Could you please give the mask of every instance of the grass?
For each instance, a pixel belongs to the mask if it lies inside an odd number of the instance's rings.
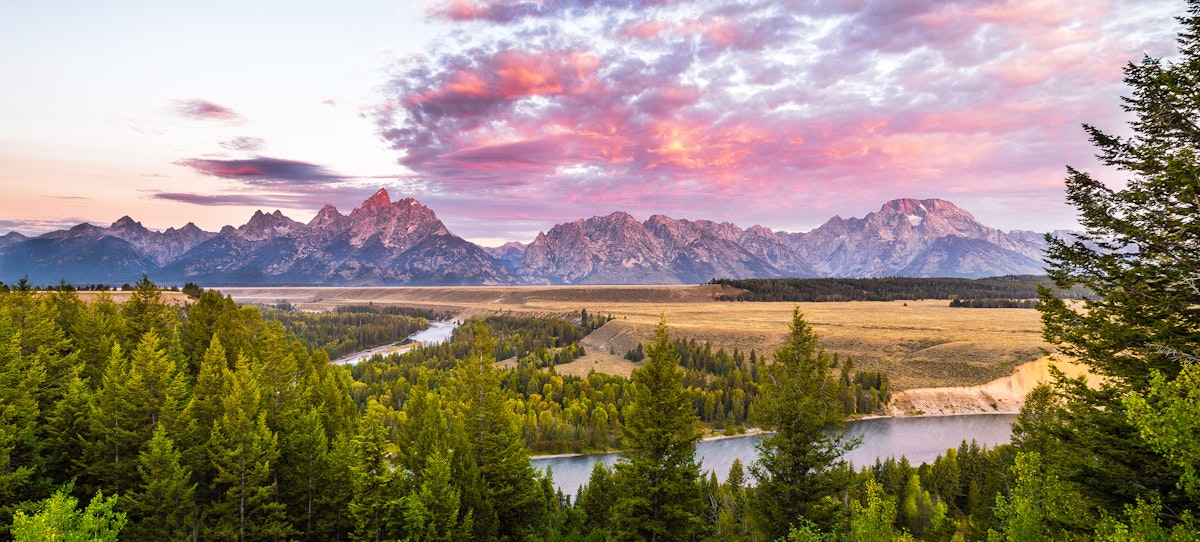
[[[853,357],[856,369],[888,371],[895,390],[921,387],[977,385],[1012,373],[1016,365],[1038,359],[1049,345],[1042,340],[1039,312],[1028,309],[976,309],[950,308],[944,300],[879,302],[783,303],[717,302],[720,286],[605,286],[392,288],[223,288],[238,302],[275,303],[283,299],[303,310],[329,310],[340,305],[376,303],[455,310],[465,317],[498,312],[539,315],[576,313],[582,308],[593,314],[612,314],[616,319],[584,340],[589,355],[556,369],[561,373],[584,374],[591,370],[626,375],[636,366],[621,357],[639,341],[648,342],[660,317],[665,317],[673,335],[711,342],[716,346],[769,356],[787,332],[793,308],[798,306],[830,352]]]

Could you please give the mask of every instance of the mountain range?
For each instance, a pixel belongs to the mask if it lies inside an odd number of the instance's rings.
[[[451,233],[431,209],[410,198],[393,201],[383,188],[345,216],[328,204],[306,225],[277,212],[256,212],[245,225],[208,233],[192,224],[154,232],[126,215],[107,227],[85,224],[31,238],[14,232],[0,237],[0,281],[12,282],[26,276],[32,284],[116,284],[135,281],[144,273],[161,284],[246,285],[499,285],[522,284],[665,284],[706,282],[714,278],[840,277],[984,277],[1011,274],[1043,274],[1044,236],[1030,231],[1005,232],[980,224],[971,214],[942,199],[896,199],[862,218],[833,218],[808,233],[787,233],[756,225],[746,229],[727,222],[676,219],[656,214],[641,223],[624,211],[556,225],[527,244],[512,242],[496,248],[483,248]]]

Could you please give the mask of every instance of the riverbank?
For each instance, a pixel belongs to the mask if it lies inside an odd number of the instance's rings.
[[[1051,380],[1050,368],[1052,364],[1069,377],[1076,377],[1087,374],[1086,368],[1081,365],[1045,356],[1037,360],[1020,365],[1010,375],[996,379],[981,385],[921,388],[909,389],[894,393],[884,412],[889,416],[904,417],[939,415],[992,413],[1017,413],[1023,405],[1026,395],[1038,385]],[[1099,381],[1096,377],[1088,375],[1088,385],[1096,385]]]
[[[620,450],[609,450],[605,452],[558,453],[535,454],[537,456],[529,456],[529,460],[554,459],[566,459],[574,457],[603,456],[612,453],[620,453]],[[719,435],[705,436],[699,441],[704,442],[711,442],[720,440],[737,439],[741,439],[750,436],[760,435],[764,433],[762,429],[754,427],[745,430],[745,433],[739,433],[735,435]]]

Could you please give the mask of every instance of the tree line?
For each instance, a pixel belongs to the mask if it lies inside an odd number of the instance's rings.
[[[839,278],[713,279],[710,284],[728,286],[742,291],[720,296],[720,300],[764,302],[816,302],[883,301],[939,299],[1035,299],[1039,297],[1039,287],[1055,287],[1050,277],[1021,275],[978,279],[944,278],[918,278],[896,277],[860,279]],[[1056,292],[1061,298],[1082,299],[1088,296],[1088,289],[1073,284]]]

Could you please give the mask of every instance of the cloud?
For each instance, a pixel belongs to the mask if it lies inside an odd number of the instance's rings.
[[[892,197],[958,195],[959,203],[986,199],[992,187],[1061,201],[1063,164],[1091,164],[1092,151],[1078,126],[1084,122],[1120,130],[1121,66],[1148,51],[1169,51],[1175,29],[1165,0],[1147,3],[1115,0],[1080,3],[1071,1],[827,2],[747,0],[737,2],[546,0],[455,0],[432,3],[430,16],[459,26],[423,55],[398,60],[375,114],[381,136],[398,152],[400,161],[443,193],[480,205],[478,198],[513,198],[529,205],[605,213],[614,207],[782,225],[812,222],[796,209],[871,208]]]
[[[230,140],[220,142],[219,145],[224,148],[231,150],[242,151],[255,151],[262,150],[266,145],[265,139],[254,137],[240,136],[242,137],[236,137]]]
[[[208,207],[253,207],[271,209],[283,208],[305,210],[317,209],[327,203],[360,202],[363,191],[359,190],[333,190],[305,193],[251,193],[221,194],[182,192],[149,192],[148,197],[154,200],[170,201]]]
[[[241,116],[233,110],[227,107],[202,99],[189,99],[187,100],[176,100],[173,105],[174,111],[179,115],[188,118],[199,120],[237,121],[243,120]]]
[[[189,159],[180,161],[176,164],[189,167],[200,173],[227,179],[237,180],[246,184],[259,186],[270,185],[317,185],[344,181],[350,178],[329,171],[325,167],[305,162],[265,157],[260,157],[249,159],[234,159],[230,160],[210,159]]]
[[[0,219],[0,232],[4,234],[15,231],[31,237],[54,231],[64,230],[89,221],[79,218],[68,217],[66,218],[44,219]],[[93,222],[95,224],[107,225],[107,223]]]

